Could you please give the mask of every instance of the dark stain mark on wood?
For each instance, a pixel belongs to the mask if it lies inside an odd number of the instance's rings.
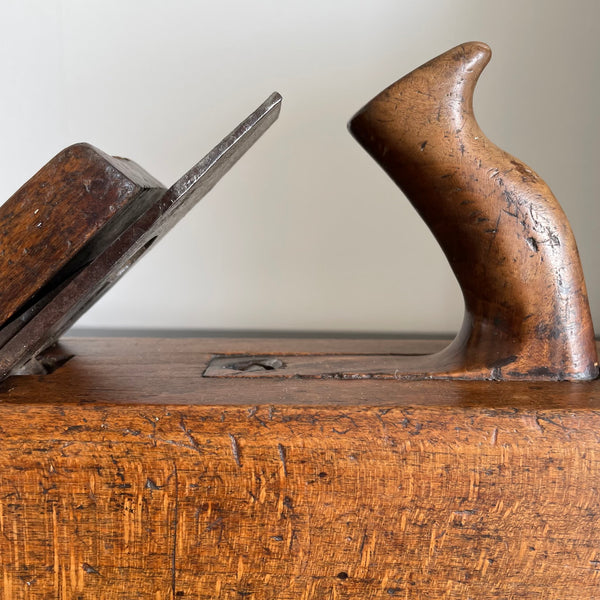
[[[291,534],[289,540],[288,548],[288,552],[291,552],[295,541],[297,540],[297,536],[298,532],[296,529],[292,529]]]
[[[258,407],[253,407],[248,410],[248,417],[250,418],[254,418],[261,426],[265,427],[267,426],[265,422],[257,416]]]
[[[220,528],[224,527],[223,526],[223,519],[222,517],[218,517],[209,523],[206,527],[206,531],[209,532],[214,530],[219,527]]]
[[[284,476],[287,477],[288,473],[287,471],[286,456],[286,450],[284,446],[280,443],[278,443],[278,452],[281,463],[282,463],[283,471]]]
[[[153,491],[157,491],[162,489],[160,485],[159,487],[151,478],[147,478],[145,485],[145,489],[146,488]]]
[[[88,563],[84,562],[81,566],[85,573],[99,575],[99,571]]]
[[[358,554],[362,557],[363,551],[368,537],[366,531],[363,534],[360,545],[358,550]]]
[[[186,425],[182,416],[180,420],[180,427],[183,432],[190,442],[191,446],[198,454],[203,455],[202,450],[194,437],[188,429]]]
[[[241,468],[241,458],[239,446],[237,441],[234,435],[230,433],[229,435],[233,457],[235,462],[237,466]]]
[[[527,244],[531,250],[535,252],[539,252],[539,249],[537,241],[532,237],[527,237],[526,240]]]

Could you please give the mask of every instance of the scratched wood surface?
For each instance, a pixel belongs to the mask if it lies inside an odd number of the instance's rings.
[[[0,387],[0,564],[3,598],[131,599],[136,598],[233,599],[517,598],[580,599],[600,597],[600,495],[600,386],[598,382],[560,383],[425,381],[421,382],[202,378],[211,356],[226,353],[391,353],[436,351],[443,343],[382,340],[71,339],[63,347],[75,356],[51,375],[12,377]]]
[[[456,340],[444,352],[407,367],[407,373],[464,378],[533,379],[595,379],[598,375],[598,359],[583,273],[574,236],[566,216],[547,184],[527,165],[494,144],[479,127],[472,105],[477,80],[492,56],[490,47],[480,42],[469,42],[451,49],[409,73],[377,95],[353,117],[348,125],[353,135],[402,190],[439,242],[459,283],[465,302],[465,319]]]
[[[98,254],[147,203],[153,192],[162,189],[161,184],[130,160],[111,157],[87,144],[75,144],[63,150],[49,162],[0,207],[0,271],[2,275],[2,285],[0,289],[0,325],[4,323],[43,290],[44,286],[53,282],[57,285]]]

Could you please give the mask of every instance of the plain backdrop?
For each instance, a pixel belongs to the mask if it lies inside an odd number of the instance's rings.
[[[400,76],[459,43],[476,39],[490,43],[494,54],[479,83],[474,105],[481,127],[496,144],[528,163],[548,182],[569,217],[579,245],[595,322],[600,326],[599,207],[598,178],[600,6],[599,0],[369,0],[238,1],[132,0],[0,0],[0,108],[0,198],[7,198],[64,146],[84,140],[109,153],[131,158],[169,186],[275,89],[284,96],[281,118],[203,201],[78,323],[86,327],[162,328],[384,332],[453,332],[462,320],[462,297],[440,249],[403,195],[347,133],[346,122],[369,99]]]

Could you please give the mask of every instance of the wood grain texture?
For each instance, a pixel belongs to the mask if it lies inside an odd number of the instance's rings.
[[[49,162],[0,207],[0,272],[3,276],[0,291],[0,327],[52,282],[58,285],[96,255],[146,204],[145,199],[154,188],[161,188],[161,184],[129,160],[111,157],[87,144],[76,144],[65,149]],[[76,264],[69,265],[76,258]]]
[[[576,383],[215,379],[201,377],[212,355],[232,353],[345,353],[350,345],[356,352],[385,354],[419,350],[420,342],[385,341],[145,339],[71,339],[64,346],[74,357],[49,376],[12,377],[2,384],[0,411],[0,542],[2,598],[158,598],[233,599],[517,598],[582,599],[598,597],[600,589],[599,507],[600,455],[600,386],[597,381]]]
[[[586,289],[575,239],[564,212],[544,181],[529,167],[492,143],[479,128],[473,110],[473,95],[478,78],[492,56],[488,45],[473,41],[450,50],[418,68],[384,90],[359,111],[348,126],[355,137],[402,190],[438,240],[461,287],[465,303],[465,316],[462,328],[454,342],[442,352],[415,365],[408,365],[406,374],[454,378],[525,379],[589,379],[598,376],[598,363]]]

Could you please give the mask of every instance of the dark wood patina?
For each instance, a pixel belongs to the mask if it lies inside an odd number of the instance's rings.
[[[566,216],[547,185],[533,170],[489,141],[478,126],[473,111],[473,94],[478,78],[492,55],[488,45],[475,42],[456,47],[416,69],[380,93],[353,118],[348,126],[355,137],[403,191],[437,238],[460,284],[465,303],[465,317],[461,331],[449,347],[431,357],[399,367],[402,375],[476,379],[590,379],[598,376],[598,364],[585,284],[575,240]]]
[[[132,161],[111,157],[87,144],[76,144],[62,151],[37,173],[0,207],[0,270],[2,281],[0,288],[0,327],[4,327],[11,318],[27,309],[47,291],[58,286],[96,257],[116,237],[151,204],[166,191],[161,184]]]

